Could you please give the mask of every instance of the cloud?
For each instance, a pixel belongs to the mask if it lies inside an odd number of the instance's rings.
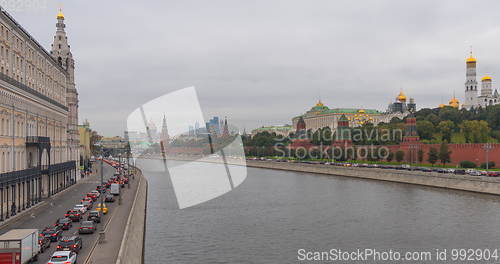
[[[290,123],[291,118],[310,108],[320,95],[329,107],[362,107],[383,110],[401,89],[416,100],[419,107],[433,107],[443,102],[447,102],[454,92],[461,98],[465,79],[465,57],[471,44],[478,59],[479,76],[488,72],[494,79],[500,68],[496,62],[500,60],[500,51],[494,46],[500,38],[496,12],[500,3],[487,1],[476,7],[469,1],[333,1],[329,0],[301,1],[292,0],[282,1],[267,0],[247,1],[222,0],[210,1],[64,1],[64,7],[69,38],[77,64],[77,85],[80,96],[80,119],[88,118],[94,128],[107,135],[119,135],[125,128],[125,117],[138,106],[154,98],[175,90],[196,85],[206,120],[211,115],[228,116],[233,124],[248,129],[262,125]],[[48,2],[46,8],[31,12],[16,11],[12,13],[44,46],[49,47],[55,30],[55,15],[57,7]]]

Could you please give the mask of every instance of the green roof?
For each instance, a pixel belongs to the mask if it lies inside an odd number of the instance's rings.
[[[269,130],[273,129],[275,130],[286,129],[290,129],[293,127],[289,125],[285,125],[287,126],[274,126],[262,127],[254,129],[255,130]]]
[[[373,109],[369,109],[351,108],[335,108],[331,109],[327,108],[325,109],[321,107],[313,107],[309,112],[317,112],[317,111],[321,114],[354,114],[359,113],[360,110],[364,110],[366,114],[381,114],[381,112],[377,110]]]

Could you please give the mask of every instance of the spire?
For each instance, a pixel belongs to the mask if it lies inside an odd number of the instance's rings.
[[[227,117],[226,116],[224,120],[223,131],[222,136],[225,137],[229,136],[229,133],[227,121]]]
[[[160,141],[162,141],[164,145],[167,145],[169,142],[169,135],[166,118],[165,114],[164,114],[162,122],[162,127],[160,137]]]
[[[472,46],[470,46],[470,55],[466,60],[467,63],[475,63],[476,61],[477,60],[473,57]]]

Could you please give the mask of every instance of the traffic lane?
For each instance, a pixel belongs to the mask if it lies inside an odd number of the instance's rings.
[[[57,219],[64,216],[67,210],[73,208],[75,204],[79,204],[84,196],[89,192],[96,189],[95,188],[101,182],[92,180],[88,183],[81,183],[82,187],[69,192],[70,193],[69,197],[62,197],[61,201],[52,203],[55,205],[51,208],[58,208],[52,210],[47,214],[42,214],[39,221],[41,221],[39,229],[43,228],[49,224],[54,224]],[[82,248],[78,254],[78,258],[80,261],[86,257],[89,254],[91,246],[97,237],[98,233],[90,234],[78,234],[78,228],[81,222],[72,222],[73,226],[68,230],[63,231],[63,236],[72,236],[74,235],[82,237]],[[52,242],[49,249],[48,247],[45,252],[40,254],[37,263],[47,263],[57,247],[58,242]],[[104,179],[106,180],[113,176],[115,169],[108,165],[104,165]],[[83,217],[82,221],[86,220],[89,212],[86,212]],[[107,221],[107,217],[105,215],[100,223]],[[100,230],[100,224],[96,227]],[[21,228],[30,228],[29,226],[27,227],[18,227]],[[60,196],[54,199],[59,200]],[[97,179],[101,180],[98,176]]]

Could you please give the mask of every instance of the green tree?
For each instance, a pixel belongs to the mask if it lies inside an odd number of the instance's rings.
[[[442,137],[442,140],[446,140],[447,142],[451,142],[451,138],[455,128],[455,124],[451,121],[449,120],[440,121],[437,127],[438,132],[441,133]]]
[[[463,168],[476,168],[477,166],[474,162],[466,160],[465,161],[461,161],[460,163],[460,167]]]
[[[387,161],[390,162],[394,159],[394,153],[391,151],[390,150],[387,157]]]
[[[424,156],[424,151],[421,149],[419,149],[417,153],[418,162],[421,163],[423,162]]]
[[[429,149],[428,158],[428,162],[432,164],[433,166],[438,160],[438,153],[436,149],[432,147]]]
[[[417,121],[417,131],[421,139],[430,140],[432,139],[433,134],[435,131],[434,125],[429,121],[425,120],[421,120],[423,121]]]
[[[467,120],[461,123],[460,126],[461,131],[464,135],[467,142],[468,143],[484,143],[488,142],[489,136],[491,130],[487,122],[482,120]]]
[[[451,151],[449,151],[449,148],[447,142],[443,142],[440,147],[439,155],[439,159],[444,166],[447,163],[451,162]]]
[[[405,152],[401,150],[398,150],[396,153],[396,161],[398,162],[402,162],[404,160]]]

